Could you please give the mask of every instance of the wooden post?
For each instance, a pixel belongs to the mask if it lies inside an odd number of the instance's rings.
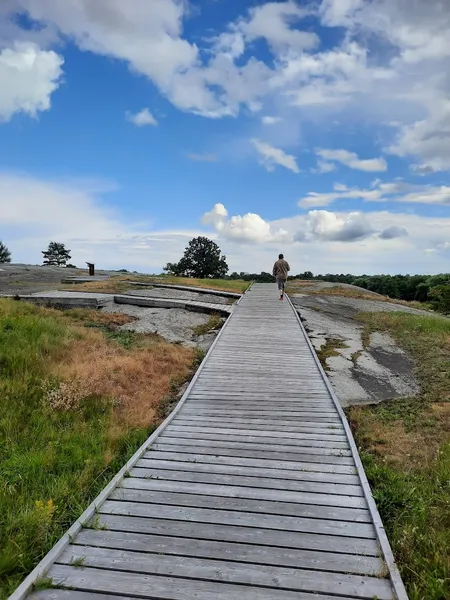
[[[94,276],[95,274],[95,264],[87,262],[86,264],[88,265],[89,269],[89,276]]]

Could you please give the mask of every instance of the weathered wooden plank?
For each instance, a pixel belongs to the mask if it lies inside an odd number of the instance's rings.
[[[283,463],[282,468],[279,467],[279,461],[272,461],[253,459],[245,459],[237,457],[228,457],[212,455],[159,452],[155,451],[140,460],[136,465],[145,468],[146,460],[160,460],[168,462],[173,461],[191,463],[202,463],[216,465],[231,465],[236,467],[249,468],[257,468],[267,472],[269,470],[279,474],[279,478],[291,478],[303,480],[310,480],[334,483],[348,483],[353,484],[358,481],[356,472],[351,474],[338,473],[325,470],[312,463],[306,463],[304,468],[299,467],[300,463]]]
[[[281,566],[332,572],[343,572],[355,574],[378,576],[383,569],[383,561],[377,557],[305,550],[248,544],[240,544],[233,542],[217,541],[169,536],[116,531],[98,531],[90,529],[84,529],[77,538],[76,545],[81,554],[83,545],[98,547],[128,550],[169,555],[201,557],[264,565]]]
[[[244,397],[231,399],[227,398],[222,399],[218,398],[194,398],[190,395],[189,402],[186,406],[190,409],[197,407],[206,407],[216,409],[233,407],[244,410],[248,408],[252,410],[259,407],[266,411],[271,409],[274,413],[278,410],[293,411],[303,411],[326,412],[336,415],[338,414],[332,401],[322,402],[323,406],[318,406],[316,402],[310,403],[304,398],[287,399],[274,397],[270,400],[261,401],[261,399],[255,398],[246,400]]]
[[[155,466],[150,468],[135,467],[130,472],[130,476],[146,479],[153,479],[177,481],[188,481],[196,483],[205,483],[221,485],[235,485],[255,488],[309,492],[324,494],[334,494],[362,498],[362,493],[360,486],[317,482],[284,480],[243,475],[222,473],[211,473],[202,469],[207,465],[198,465],[196,470],[189,471],[181,469],[186,468],[186,463],[181,463],[180,470],[165,469],[158,464],[163,461],[155,461]],[[189,466],[195,469],[195,464],[188,463]],[[173,464],[167,461],[173,468]]]
[[[151,451],[171,452],[180,453],[200,453],[204,455],[225,456],[286,461],[316,463],[323,465],[349,465],[354,467],[354,461],[352,457],[343,457],[336,455],[330,455],[312,454],[308,453],[306,448],[301,452],[284,452],[278,449],[273,449],[268,448],[260,450],[241,448],[216,446],[213,441],[209,446],[202,446],[178,444],[180,445],[166,444],[162,438],[159,443],[154,444]]]
[[[380,552],[376,539],[362,539],[312,533],[273,530],[262,527],[247,527],[235,526],[226,522],[222,523],[201,523],[200,527],[195,521],[145,517],[124,516],[104,513],[98,515],[98,524],[112,531],[122,532],[127,531],[145,534],[166,535],[191,539],[212,540],[222,542],[235,542],[241,544],[251,544],[263,547],[271,547],[299,549],[316,551],[333,552],[339,554],[378,557]]]
[[[132,596],[106,594],[98,593],[76,591],[67,589],[51,588],[49,589],[44,589],[33,591],[28,596],[30,600],[132,600]]]
[[[211,455],[211,460],[217,461],[228,460],[232,464],[240,465],[257,466],[265,468],[270,468],[282,470],[291,470],[314,471],[323,473],[343,475],[352,475],[356,473],[354,466],[316,463],[297,461],[275,460],[267,458],[251,458],[228,456],[222,456],[218,454],[216,455]],[[148,451],[143,457],[153,459],[159,458],[179,460],[189,460],[202,462],[202,459],[207,460],[209,455],[184,452],[175,452],[152,450]]]
[[[169,506],[213,509],[219,511],[224,510],[262,514],[266,518],[272,515],[299,517],[332,521],[336,525],[342,522],[370,523],[370,515],[366,509],[349,508],[320,505],[293,503],[244,498],[227,495],[225,487],[222,495],[213,495],[211,489],[206,490],[209,494],[202,494],[191,493],[182,489],[178,491],[164,491],[153,489],[153,480],[145,480],[132,478],[130,482],[124,480],[123,485],[115,490],[110,496],[111,500],[149,504],[163,504]],[[144,490],[132,486],[146,486]],[[159,484],[163,487],[163,483],[156,480],[154,484]],[[184,487],[181,481],[179,488]]]
[[[364,512],[352,511],[348,513],[350,518],[368,523],[367,504],[364,498],[341,495],[333,495],[322,493],[294,492],[280,489],[276,490],[269,490],[261,488],[255,489],[230,484],[226,485],[209,483],[191,483],[179,481],[167,481],[156,479],[141,479],[131,477],[124,479],[120,488],[135,489],[204,495],[209,495],[228,498],[241,498],[274,501],[280,503],[286,502],[288,503],[309,504],[316,506],[328,506],[358,509],[364,509]],[[320,514],[325,518],[324,513]],[[356,516],[360,514],[360,519]]]
[[[290,428],[288,432],[283,428],[267,430],[266,429],[252,428],[227,427],[223,428],[219,427],[209,427],[208,431],[212,433],[219,433],[248,436],[248,435],[264,437],[274,437],[285,438],[294,438],[295,434],[305,439],[327,441],[339,443],[346,443],[346,436],[335,434],[337,435],[318,433],[311,433],[304,431],[298,431],[298,428]],[[174,424],[167,428],[167,431],[176,432],[183,430],[201,434],[204,428],[200,426],[194,426],[182,424],[178,424],[178,420],[174,419]]]
[[[281,431],[305,433],[324,435],[335,435],[343,440],[347,440],[342,426],[335,424],[329,424],[325,426],[314,427],[309,424],[304,424],[300,421],[293,420],[291,421],[285,421],[275,420],[258,422],[258,419],[229,419],[213,418],[206,420],[199,418],[192,418],[180,416],[174,422],[179,426],[186,425],[190,426],[203,427],[207,429],[212,428],[228,428],[251,429],[274,431],[281,430]]]
[[[270,589],[228,584],[198,580],[129,573],[111,570],[88,568],[77,569],[66,565],[54,565],[49,574],[56,584],[76,590],[88,590],[95,593],[128,594],[136,598],[146,598],[156,600],[186,600],[186,598],[195,598],[195,600],[237,600],[301,600],[317,600],[317,594],[306,594],[281,590],[274,591]],[[336,597],[322,596],[319,600],[336,600]],[[343,597],[338,600],[353,600],[348,597]]]
[[[332,593],[338,587],[342,594],[372,600],[375,595],[380,600],[392,600],[393,596],[388,582],[378,578],[322,572],[319,579],[316,573],[309,570],[265,565],[241,564],[235,561],[215,560],[204,558],[178,556],[175,562],[171,556],[105,548],[69,546],[58,563],[69,565],[72,560],[83,557],[84,566],[91,568],[112,569],[119,571],[188,578],[207,581],[267,587],[276,591],[280,589],[309,592]]]
[[[309,445],[286,445],[266,442],[260,443],[251,442],[238,437],[231,441],[227,441],[206,439],[184,438],[179,436],[173,437],[168,434],[163,434],[160,438],[160,443],[174,445],[180,445],[202,447],[207,448],[213,446],[216,448],[227,448],[256,450],[294,453],[346,457],[351,457],[351,451],[342,449],[326,448],[321,446],[315,447]]]
[[[217,408],[208,405],[202,408],[200,407],[196,408],[190,407],[190,404],[180,410],[180,416],[212,416],[223,417],[232,416],[234,419],[240,417],[245,418],[247,417],[252,418],[256,416],[260,419],[279,419],[284,420],[288,418],[309,420],[313,421],[318,420],[323,423],[341,423],[339,417],[335,416],[335,412],[328,411],[321,412],[296,409],[288,410],[266,410],[259,405],[252,410],[250,407],[233,409],[233,411]]]
[[[335,450],[339,453],[340,450],[348,450],[349,446],[347,442],[328,441],[305,438],[294,437],[288,438],[279,438],[275,436],[266,436],[263,438],[259,436],[237,434],[215,433],[211,433],[209,430],[202,433],[187,431],[183,428],[178,428],[176,435],[170,430],[160,438],[170,437],[175,439],[214,440],[218,440],[231,441],[237,443],[241,442],[246,443],[255,443],[262,444],[267,447],[271,445],[283,445],[297,447],[303,447],[330,450]]]
[[[338,485],[349,485],[360,490],[360,482],[357,475],[337,475],[326,473],[292,470],[280,470],[269,468],[237,465],[233,464],[233,460],[223,458],[220,464],[210,456],[206,456],[204,461],[180,460],[169,460],[165,454],[163,458],[140,459],[136,466],[144,469],[161,468],[219,474],[222,473],[233,475],[243,475],[260,479],[270,479],[297,482],[305,482],[330,483]]]
[[[287,419],[276,418],[262,419],[258,417],[248,417],[229,415],[227,417],[221,416],[209,415],[205,416],[201,415],[187,414],[181,411],[177,420],[185,422],[190,421],[190,422],[211,424],[220,423],[240,424],[257,425],[262,425],[266,427],[273,423],[277,426],[283,427],[291,425],[300,426],[313,430],[319,429],[323,429],[334,432],[339,430],[341,434],[344,430],[342,424],[338,422],[333,423],[316,421],[299,418],[291,417]]]
[[[192,507],[180,505],[155,504],[140,502],[115,500],[111,499],[105,502],[100,509],[100,513],[108,513],[142,517],[165,518],[194,521],[198,523],[227,523],[247,527],[254,527],[330,535],[345,537],[375,539],[375,531],[372,525],[367,523],[355,523],[344,521],[323,520],[316,518],[279,515],[256,512],[235,511],[222,509],[218,510],[199,507]],[[124,490],[128,495],[132,497],[131,490]]]

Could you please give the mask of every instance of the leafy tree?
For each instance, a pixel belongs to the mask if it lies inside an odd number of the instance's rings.
[[[205,237],[200,236],[191,240],[188,245],[181,260],[177,263],[168,263],[163,269],[169,273],[176,276],[180,276],[200,278],[222,278],[228,273],[228,266],[226,260],[226,256],[222,255],[219,246],[211,240]]]
[[[424,282],[421,283],[417,285],[415,296],[415,300],[421,302],[426,302],[427,300],[430,287],[429,287],[428,283]]]
[[[444,313],[445,314],[450,314],[450,284],[433,287],[429,292],[428,297],[431,301],[434,309]]]
[[[11,254],[10,252],[4,243],[0,241],[0,263],[10,263],[11,261]]]
[[[64,243],[50,242],[47,250],[42,252],[44,258],[43,265],[66,266],[67,262],[71,259],[70,250],[66,249]]]

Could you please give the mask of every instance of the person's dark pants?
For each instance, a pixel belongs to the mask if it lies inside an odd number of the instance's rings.
[[[280,292],[284,294],[285,286],[286,281],[285,280],[281,278],[276,278],[278,289]]]

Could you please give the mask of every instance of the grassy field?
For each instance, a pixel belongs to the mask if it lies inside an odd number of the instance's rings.
[[[362,288],[341,286],[338,284],[332,287],[314,287],[314,282],[307,280],[297,280],[295,281],[289,281],[287,287],[287,293],[292,294],[300,293],[299,294],[331,296],[369,300],[375,300],[381,302],[385,302],[397,304],[426,311],[430,311],[431,307],[430,303],[423,303],[415,301],[406,301],[388,297]],[[319,281],[316,285],[320,285]]]
[[[416,373],[421,385],[420,396],[382,404],[375,407],[353,408],[349,410],[349,417],[372,489],[411,600],[444,600],[450,597],[450,319],[436,316],[420,316],[401,313],[379,313],[360,316],[366,327],[366,337],[373,331],[388,331],[404,349],[410,352],[416,362]]]
[[[152,283],[163,283],[179,285],[231,292],[242,293],[249,287],[250,283],[242,280],[203,279],[187,278],[167,276],[152,276],[125,275],[121,276],[116,276],[106,281],[81,284],[70,284],[59,286],[59,290],[79,291],[105,293],[113,293],[120,294],[130,289],[129,281],[133,281],[147,283],[151,286]]]
[[[76,310],[65,313],[7,300],[0,300],[0,598],[5,599],[45,554],[157,425],[161,411],[176,387],[191,376],[196,361],[194,350],[164,342],[161,338],[117,331],[117,327],[129,318],[123,315],[106,315],[90,311]]]

